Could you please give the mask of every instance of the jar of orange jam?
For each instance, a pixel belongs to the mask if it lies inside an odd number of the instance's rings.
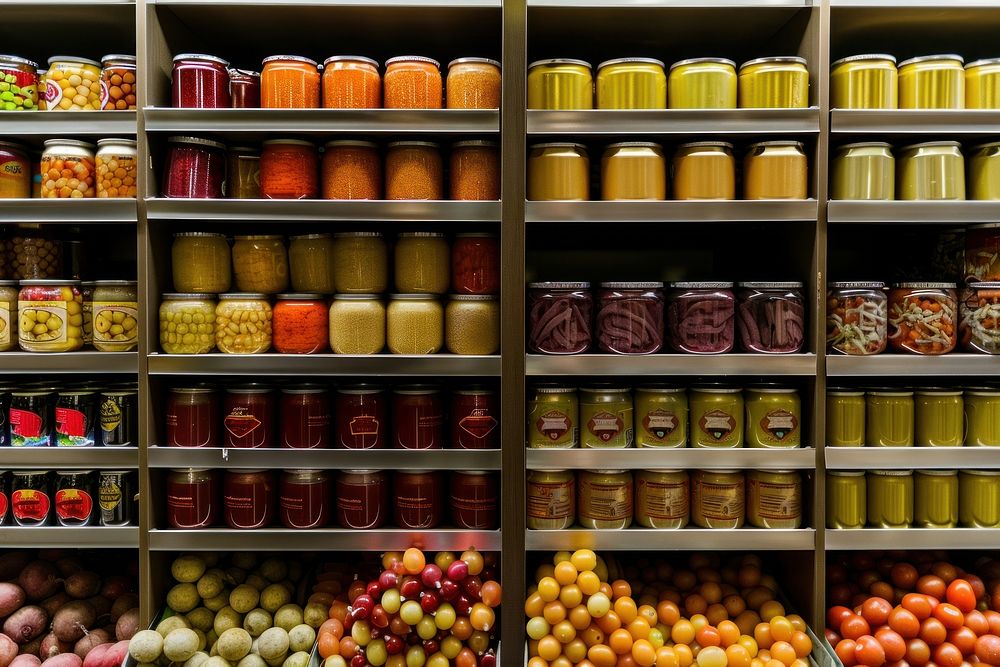
[[[320,107],[320,94],[321,80],[317,63],[309,58],[290,55],[275,55],[264,59],[261,75],[261,108],[303,109]]]
[[[322,78],[322,100],[324,108],[343,109],[372,109],[381,107],[382,84],[376,61],[362,56],[333,56],[325,60]]]
[[[388,109],[441,109],[443,101],[443,88],[439,62],[430,58],[418,56],[401,56],[387,60],[383,82],[384,90],[384,107]]]

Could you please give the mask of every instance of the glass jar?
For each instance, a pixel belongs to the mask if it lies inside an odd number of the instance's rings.
[[[966,390],[964,395],[965,429],[965,446],[1000,446],[1000,390],[993,388],[977,387]]]
[[[27,59],[11,55],[1,55],[0,60],[0,84],[3,84],[1,92],[10,94],[9,99],[0,99],[0,111],[31,111],[39,109],[39,86],[38,63]]]
[[[805,200],[808,196],[808,160],[801,142],[780,140],[762,142],[750,145],[743,166],[744,200],[783,199]]]
[[[443,472],[428,470],[396,471],[393,478],[394,498],[394,522],[397,527],[410,530],[436,528],[443,520],[445,504]]]
[[[42,175],[41,198],[92,198],[96,196],[95,177],[95,145],[86,142],[69,139],[49,139],[44,142],[45,147],[42,154],[40,171]]]
[[[184,232],[175,234],[171,250],[172,264],[172,276],[175,289],[181,292],[203,294],[215,294],[227,291],[231,285],[231,251],[225,235],[205,232]]]
[[[598,346],[602,351],[620,354],[651,354],[660,350],[663,343],[664,320],[663,313],[663,282],[603,282],[598,294],[599,308],[597,319]]]
[[[95,164],[97,172],[97,198],[135,198],[137,193],[137,182],[138,170],[136,141],[124,139],[100,139],[97,143],[98,149],[96,155]]]
[[[899,63],[898,69],[899,109],[963,109],[965,104],[965,80],[964,59],[960,56],[952,54],[918,56]]]
[[[974,200],[990,200],[995,201],[1000,199],[1000,142],[990,142],[974,146],[969,157],[967,167],[967,198]],[[996,223],[990,225],[995,229]],[[993,89],[992,84],[989,89]]]
[[[991,354],[1000,354],[1000,282],[980,282],[970,284],[963,293],[960,312],[961,318],[960,329],[963,348],[971,352]]]
[[[546,354],[576,354],[585,352],[590,348],[592,340],[591,324],[593,313],[593,300],[589,282],[537,282],[528,284],[528,347],[531,352]]]
[[[329,310],[329,341],[331,349],[337,354],[366,355],[377,354],[383,351],[386,341],[386,307],[378,294],[337,294]]]
[[[269,527],[274,521],[277,490],[274,473],[266,470],[240,470],[230,469],[225,471],[223,478],[223,512],[225,521],[230,529],[256,529]]]
[[[667,107],[667,79],[662,61],[651,58],[628,57],[604,61],[598,65],[595,92],[595,108],[607,110],[661,110]]]
[[[18,281],[0,280],[0,352],[10,351],[17,347],[18,339]],[[0,407],[0,415],[2,415],[2,407]],[[4,437],[0,433],[0,441]]]
[[[96,434],[97,400],[96,392],[91,389],[70,390],[60,389],[56,399],[54,415],[54,445],[58,447],[94,447],[97,442]]]
[[[487,58],[467,57],[451,61],[448,67],[446,91],[446,105],[448,109],[499,109],[501,100],[501,66],[499,62]]]
[[[322,107],[332,109],[381,109],[382,84],[377,62],[369,58],[358,56],[334,56],[324,60],[322,78]]]
[[[445,438],[445,408],[441,391],[435,387],[423,385],[410,385],[397,388],[393,393],[393,413],[394,425],[393,448],[400,449],[423,450],[444,448]]]
[[[264,59],[261,74],[261,108],[300,109],[311,109],[320,108],[321,76],[316,62],[308,58],[291,55],[275,55]]]
[[[499,424],[499,404],[495,391],[483,388],[474,387],[455,390],[452,394],[450,415],[451,431],[450,447],[454,449],[500,449],[498,428]]]
[[[865,472],[861,471],[828,471],[826,477],[826,528],[831,529],[859,529],[864,528],[867,522],[867,498]]]
[[[633,521],[634,501],[632,473],[624,470],[580,470],[577,475],[577,500],[578,522],[582,527],[590,529],[627,529]]]
[[[385,166],[386,181],[385,190],[385,198],[389,200],[444,200],[442,157],[437,143],[422,141],[396,141],[388,144]]]
[[[136,64],[136,56],[130,55],[109,54],[102,57],[101,88],[101,110],[137,110]]]
[[[461,233],[456,235],[451,248],[451,276],[453,292],[460,294],[498,294],[500,290],[500,255],[499,240],[496,235],[485,233]]]
[[[260,168],[260,151],[254,148],[246,147],[229,147],[227,154],[227,170],[226,193],[229,199],[261,199]]]
[[[832,63],[830,78],[830,107],[840,109],[896,109],[898,104],[898,75],[895,56],[886,54],[863,54],[846,57]]]
[[[578,447],[580,443],[578,422],[579,418],[578,398],[576,389],[570,387],[548,386],[539,386],[534,389],[533,397],[528,401],[527,430],[527,443],[529,448],[552,448],[565,449]]]
[[[453,143],[450,158],[450,196],[452,200],[495,201],[500,199],[500,165],[498,143],[481,140],[471,140]]]
[[[828,388],[826,399],[826,445],[836,447],[864,447],[866,435],[866,426],[865,422],[866,406],[864,391],[840,388]]]
[[[226,448],[271,448],[275,441],[275,397],[273,389],[265,385],[254,383],[249,383],[244,385],[231,387],[226,389],[223,407],[223,424],[224,428],[222,446]]]
[[[745,480],[743,472],[735,470],[696,470],[691,473],[691,521],[700,528],[727,529],[742,528],[745,517]]]
[[[630,390],[626,388],[601,387],[580,389],[579,418],[581,426],[581,448],[628,448],[634,446],[633,402]]]
[[[204,54],[184,53],[173,57],[171,93],[171,107],[178,108],[222,109],[231,107],[229,69],[229,62],[217,57]]]
[[[590,171],[587,150],[581,143],[551,142],[531,145],[529,151],[527,169],[527,199],[534,201],[589,201],[590,185]]]
[[[703,141],[684,144],[678,147],[672,161],[673,197],[678,200],[699,200],[706,199],[735,200],[735,162],[732,143],[717,141]]]
[[[83,345],[83,331],[82,300],[77,281],[45,280],[23,280],[18,298],[19,334],[19,344],[22,350],[30,352],[68,352],[81,349]]]
[[[916,470],[914,477],[914,528],[957,528],[959,515],[959,483],[958,472],[954,470]]]
[[[667,312],[668,336],[671,347],[678,353],[714,354],[730,352],[735,344],[735,297],[732,290],[733,282],[672,282]]]
[[[388,399],[385,391],[378,387],[367,385],[339,388],[336,393],[334,413],[336,421],[336,438],[335,447],[343,449],[384,449],[390,423],[388,419],[389,412]]]
[[[699,386],[690,389],[689,402],[691,432],[690,439],[692,447],[705,448],[740,448],[744,446],[744,401],[740,388],[720,386]]]
[[[738,78],[739,98],[738,103],[740,108],[796,108],[803,109],[809,107],[809,73],[806,59],[794,56],[761,57],[747,62],[740,66]]]
[[[49,473],[44,471],[20,471],[13,471],[10,497],[11,513],[15,523],[19,526],[41,526],[47,524],[52,506],[51,486]]]
[[[139,335],[138,318],[137,285],[135,281],[97,281],[93,298],[93,346],[100,352],[125,352],[137,348]]]
[[[446,348],[450,353],[460,355],[488,355],[498,353],[500,345],[500,306],[496,297],[492,295],[455,294],[450,296],[445,315],[445,336]]]
[[[385,64],[385,73],[383,78],[384,94],[384,109],[442,109],[442,79],[439,62],[430,58],[418,56],[401,56],[388,59]]]
[[[330,234],[311,234],[290,237],[288,253],[292,289],[299,292],[312,292],[322,294],[332,294],[335,290],[333,257],[334,253],[334,244]]]
[[[892,201],[895,197],[895,161],[890,144],[883,142],[860,142],[843,145],[838,148],[832,164],[832,175],[830,183],[830,199],[842,200]]]
[[[166,446],[177,447],[218,447],[221,441],[218,393],[210,387],[176,387],[170,389],[168,396],[165,422]]]
[[[229,69],[229,89],[232,109],[256,109],[261,107],[261,76],[260,72],[237,69]]]
[[[746,519],[749,524],[757,528],[782,529],[796,529],[802,526],[802,486],[800,474],[794,471],[751,470],[746,473]]]
[[[311,354],[324,351],[329,343],[328,309],[322,295],[313,293],[278,294],[272,313],[273,345],[276,352],[288,354]]]
[[[318,197],[319,191],[318,175],[319,169],[319,157],[315,145],[308,141],[289,139],[264,140],[260,163],[260,186],[262,196],[266,199],[314,199]]]
[[[71,56],[59,56],[48,58],[49,69],[40,77],[41,95],[45,104],[39,106],[42,111],[96,111],[101,109],[101,64],[92,60]]]
[[[956,141],[936,141],[916,144],[900,148],[897,163],[897,199],[922,201],[931,200],[961,201],[966,199],[965,162],[960,143]]]
[[[989,223],[981,225],[974,225],[966,228],[964,235],[964,263],[963,274],[970,287],[975,287],[974,283],[995,281],[1000,280],[1000,223]]]
[[[957,343],[957,325],[958,309],[955,283],[927,283],[899,283],[889,292],[888,339],[894,350],[930,355],[940,355],[952,351]]]
[[[884,447],[910,447],[914,445],[914,405],[913,392],[890,389],[877,389],[867,392],[866,401],[866,445]]]
[[[499,493],[497,475],[486,471],[456,471],[451,474],[449,498],[453,523],[460,529],[475,530],[496,530],[499,526],[499,506],[498,497]]]
[[[574,110],[592,109],[594,101],[594,85],[591,65],[585,61],[573,59],[558,58],[535,61],[528,65],[527,88],[527,109]]]
[[[254,354],[267,352],[271,348],[272,334],[272,311],[266,295],[258,293],[229,293],[219,295],[219,302],[216,308],[216,345],[220,352],[227,354]]]
[[[34,171],[26,148],[18,144],[7,142],[0,142],[0,199],[21,198],[30,198],[32,194],[32,176]]]
[[[349,232],[334,234],[333,263],[336,292],[343,293],[377,294],[385,291],[388,285],[388,251],[383,235],[378,232]]]
[[[914,512],[913,471],[885,470],[883,471],[869,471],[866,476],[867,486],[867,519],[869,527],[898,529],[910,527],[913,522]]]
[[[803,287],[802,282],[739,282],[737,321],[742,348],[748,352],[779,354],[802,352],[805,342],[805,321]]]
[[[527,472],[526,497],[526,527],[530,530],[562,530],[572,526],[576,518],[576,480],[573,472],[564,470],[536,471]]]
[[[74,527],[92,525],[96,523],[94,485],[94,473],[90,470],[72,470],[70,471],[56,471],[55,475],[53,513],[60,526]]]
[[[688,416],[688,402],[685,389],[681,388],[658,386],[648,386],[636,389],[634,394],[635,418],[635,441],[637,447],[671,447],[675,448],[687,446]]]
[[[51,447],[55,439],[54,422],[54,388],[43,387],[36,389],[11,391],[8,420],[10,425],[10,445],[14,447]]]
[[[671,65],[668,80],[668,103],[670,109],[737,109],[738,79],[735,62],[724,58],[705,57],[688,59],[676,62]]]
[[[602,200],[609,201],[636,200],[666,200],[666,162],[661,144],[649,142],[623,142],[609,145],[602,154],[600,180]]]
[[[168,139],[167,157],[164,170],[161,196],[169,198],[223,198],[226,167],[225,147],[222,143],[196,137],[184,136],[175,136]]]
[[[325,449],[330,447],[329,429],[331,418],[330,405],[326,388],[318,385],[305,384],[282,388],[279,408],[281,429],[280,446],[286,448],[294,448]]]
[[[232,251],[232,261],[236,291],[257,292],[265,294],[274,294],[287,289],[289,276],[288,259],[282,236],[277,235],[255,235],[251,236],[235,236]]]
[[[188,468],[171,470],[167,476],[166,491],[167,520],[171,528],[185,530],[212,527],[218,520],[221,507],[219,474],[216,470]]]
[[[340,527],[357,530],[378,528],[385,523],[390,514],[386,473],[379,470],[346,470],[337,474],[336,483],[336,506],[337,520]]]
[[[21,280],[26,279],[38,279],[57,278],[64,272],[62,243],[40,230],[17,229],[7,240],[7,260],[12,278]]]
[[[85,346],[93,343],[93,299],[96,281],[82,281],[80,284],[80,289],[82,301],[83,329],[83,342]]]
[[[435,232],[406,232],[399,235],[395,248],[394,266],[396,289],[402,292],[413,293],[442,294],[447,291],[449,284],[450,251],[444,234]]]
[[[885,285],[880,282],[836,282],[830,284],[827,293],[827,349],[832,353],[855,355],[869,355],[881,353],[885,350],[887,342],[887,299],[884,291]]]
[[[982,471],[961,470],[960,474],[959,487],[959,518],[962,526],[972,528],[1000,528],[1000,472],[994,470]]]
[[[382,163],[375,143],[355,140],[338,140],[327,142],[323,153],[321,173],[323,198],[333,200],[376,200],[381,198],[383,180]]]
[[[1000,108],[1000,95],[998,95],[997,83],[1000,72],[1000,59],[994,58],[973,61],[964,66],[965,74],[965,109],[995,109]]]
[[[162,351],[168,354],[207,354],[215,348],[215,319],[216,303],[215,299],[201,294],[187,293],[168,293],[163,295],[159,311],[159,323],[160,331],[159,340]]]
[[[331,485],[327,470],[286,470],[281,473],[279,491],[279,520],[285,528],[298,530],[320,528],[326,527],[330,521]]]
[[[801,446],[801,432],[800,428],[802,417],[800,400],[797,389],[771,386],[759,387],[747,389],[745,400],[746,418],[746,446],[753,448],[796,448]]]
[[[690,513],[690,484],[688,472],[684,470],[644,470],[634,472],[635,494],[635,519],[638,524],[647,528],[670,529],[680,529],[688,524]]]

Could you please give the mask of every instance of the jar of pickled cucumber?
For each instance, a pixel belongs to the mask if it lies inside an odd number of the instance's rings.
[[[447,349],[451,354],[468,355],[488,355],[497,353],[500,345],[500,306],[496,297],[491,295],[454,294],[447,305],[445,316],[445,340]]]
[[[335,291],[334,254],[332,238],[330,234],[310,234],[290,237],[289,252],[288,250],[292,289],[298,292],[308,292],[324,294],[331,294]]]
[[[690,507],[690,485],[688,472],[684,470],[644,470],[634,472],[635,496],[635,521],[646,528],[677,529],[685,527],[689,521]]]
[[[914,428],[915,446],[962,446],[964,441],[964,416],[962,391],[958,389],[934,388],[923,388],[915,391],[914,404],[915,423]]]
[[[628,448],[634,446],[633,401],[629,388],[611,387],[593,387],[581,389],[580,404],[581,446],[585,448]]]
[[[867,394],[866,407],[866,442],[867,446],[895,447],[914,446],[914,405],[913,392],[891,388],[870,390]]]
[[[444,309],[436,296],[424,294],[393,294],[387,312],[387,342],[389,350],[394,354],[418,355],[435,354],[440,350],[444,342]]]
[[[826,527],[830,529],[859,529],[864,528],[867,522],[867,491],[865,473],[861,471],[828,471],[826,478]]]
[[[215,349],[215,319],[216,303],[214,295],[208,295],[193,293],[168,293],[163,295],[159,311],[159,342],[164,353],[171,354],[205,354]]]
[[[14,349],[17,345],[18,299],[18,281],[6,280],[0,280],[0,352],[5,352]]]
[[[329,310],[329,331],[331,349],[337,354],[369,355],[383,352],[386,340],[386,307],[378,294],[337,294]]]
[[[836,447],[860,447],[864,445],[866,432],[865,425],[866,404],[864,391],[844,388],[828,388],[826,400],[826,445]]]
[[[22,350],[30,352],[68,352],[81,349],[83,345],[83,325],[82,302],[78,281],[48,280],[25,280],[20,283],[21,287],[18,298],[19,344]]]
[[[867,517],[869,526],[877,528],[908,528],[913,523],[914,511],[913,471],[884,470],[882,471],[869,471],[866,476],[867,488]]]
[[[747,390],[745,399],[746,417],[746,436],[747,446],[754,448],[796,448],[801,446],[800,424],[801,420],[801,407],[798,391],[794,388],[771,386],[758,386]]]
[[[685,389],[676,387],[654,386],[636,388],[634,396],[635,442],[637,447],[685,447],[687,443],[688,417],[688,401]]]
[[[744,473],[738,470],[719,470],[715,471],[698,470],[691,472],[691,520],[697,527],[726,529],[741,528],[744,522],[745,510],[745,484]]]
[[[231,285],[231,251],[224,234],[201,232],[184,232],[175,234],[171,250],[173,283],[176,290],[184,293],[215,294],[227,291]]]
[[[959,485],[959,511],[961,526],[975,528],[1000,528],[1000,471],[993,470],[985,471],[962,470],[960,474]]]
[[[957,470],[916,470],[914,477],[914,526],[920,528],[952,528],[958,526],[959,510],[959,480]]]
[[[101,64],[92,60],[71,56],[59,56],[48,58],[48,69],[40,80],[40,109],[50,111],[96,111],[101,109]]]
[[[576,482],[573,472],[564,470],[553,470],[549,471],[528,471],[526,491],[526,527],[531,530],[560,530],[568,528],[574,523],[576,516]]]
[[[695,447],[724,448],[743,448],[744,438],[744,403],[741,389],[717,385],[693,387],[689,395],[691,446]]]
[[[282,237],[278,235],[251,235],[249,236],[235,236],[232,251],[232,261],[236,289],[243,292],[270,294],[281,292],[287,289],[289,276],[288,258]]]
[[[137,290],[135,281],[116,281],[97,281],[93,297],[93,346],[100,352],[123,352],[137,349],[139,336]]]
[[[746,511],[747,523],[758,528],[791,529],[799,528],[802,523],[802,486],[800,474],[794,471],[783,471],[753,470],[747,472]]]
[[[574,448],[579,446],[578,413],[579,415],[577,392],[573,387],[543,385],[535,387],[533,396],[528,403],[527,443],[529,448]]]
[[[978,387],[965,390],[964,406],[966,430],[965,435],[965,446],[1000,446],[1000,389],[988,387]]]
[[[446,292],[450,283],[449,269],[450,261],[450,251],[444,234],[435,232],[412,232],[400,234],[396,244],[394,264],[396,288],[401,292],[416,293],[442,294]]]
[[[388,251],[383,235],[378,232],[348,232],[334,234],[333,257],[333,266],[336,291],[340,293],[354,293],[367,294],[384,292],[388,285]]]
[[[592,529],[621,529],[629,527],[633,521],[634,505],[633,482],[631,473],[625,470],[582,470],[578,474],[577,484],[578,520],[582,527]]]
[[[219,302],[216,308],[216,344],[220,352],[228,354],[254,354],[267,352],[271,348],[272,338],[272,310],[266,295],[261,293],[230,293],[219,295]]]

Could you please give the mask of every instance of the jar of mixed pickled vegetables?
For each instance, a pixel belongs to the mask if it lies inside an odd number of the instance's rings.
[[[290,237],[288,254],[292,290],[299,292],[312,292],[329,295],[335,291],[334,254],[334,244],[330,234],[309,234]]]
[[[137,110],[136,59],[135,55],[115,54],[110,54],[102,57],[101,90],[101,109],[106,110]]]
[[[22,350],[30,352],[68,352],[78,350],[83,347],[83,328],[82,299],[78,281],[48,280],[23,280],[18,298],[19,344]]]
[[[685,447],[687,443],[688,419],[688,400],[685,389],[677,387],[657,386],[647,386],[635,389],[634,400],[635,442],[637,447]]]
[[[17,346],[18,336],[17,328],[18,324],[18,282],[11,280],[0,280],[0,352],[10,351]]]
[[[1000,389],[993,387],[978,387],[966,389],[964,397],[965,427],[965,446],[1000,446]]]
[[[885,350],[887,339],[887,299],[884,292],[885,284],[880,282],[836,282],[829,285],[827,297],[827,348],[832,353],[855,355],[867,355],[878,354]]]
[[[867,517],[868,525],[875,528],[908,528],[913,523],[914,509],[913,472],[904,470],[885,470],[881,471],[869,471],[866,476],[867,488]]]
[[[592,340],[591,328],[593,309],[593,300],[589,282],[537,282],[528,284],[528,349],[532,352],[546,354],[576,354],[589,350]]]
[[[211,352],[215,347],[215,320],[216,303],[215,296],[196,293],[169,293],[163,294],[159,312],[159,342],[164,353],[171,354],[203,354]]]
[[[745,483],[744,472],[737,470],[696,470],[691,473],[691,521],[697,526],[703,528],[733,529],[743,527],[745,515]]]
[[[49,68],[41,78],[40,103],[41,110],[56,111],[73,111],[82,110],[95,111],[101,109],[101,64],[92,60],[71,56],[54,56],[48,59]]]
[[[329,316],[330,346],[335,354],[376,354],[382,352],[386,339],[386,307],[380,296],[375,294],[337,294],[330,308]]]
[[[139,330],[138,319],[137,282],[133,281],[97,281],[93,296],[93,345],[98,351],[121,352],[133,350],[137,347]]]
[[[732,351],[735,341],[735,297],[732,290],[733,282],[677,282],[672,284],[667,311],[667,327],[668,339],[672,348],[679,353],[714,354]]]
[[[216,294],[229,290],[231,281],[231,252],[225,236],[221,234],[202,232],[185,232],[175,234],[171,250],[172,262],[172,273],[174,288],[180,292],[206,294]]]
[[[447,350],[453,354],[466,355],[488,355],[497,353],[500,346],[500,307],[497,296],[491,295],[454,294],[447,305],[445,315],[445,340]]]
[[[650,354],[659,351],[663,344],[663,282],[606,282],[601,284],[598,296],[597,332],[599,348],[603,351],[620,354]]]
[[[378,232],[349,232],[334,234],[333,263],[336,291],[340,293],[382,293],[388,285],[388,251],[382,234]]]
[[[890,388],[880,388],[868,391],[866,398],[866,445],[881,447],[909,447],[914,445],[914,400],[912,391]]]
[[[409,232],[400,234],[396,244],[394,266],[396,287],[400,292],[411,293],[443,294],[447,291],[450,281],[449,271],[450,261],[449,247],[444,234],[435,232]]]
[[[437,296],[424,294],[393,294],[387,312],[387,342],[389,350],[394,354],[421,355],[438,353],[444,342],[444,310]]]
[[[864,528],[867,522],[867,491],[865,473],[861,471],[828,471],[826,478],[826,528],[831,529],[859,529]]]
[[[804,330],[805,324],[804,301],[801,282],[739,282],[738,303],[736,318],[742,348],[748,352],[756,352],[777,354],[801,352],[805,342]]]
[[[793,471],[752,470],[746,473],[746,519],[749,524],[758,528],[785,529],[795,529],[802,526],[802,485],[800,473]]]
[[[216,344],[220,352],[228,354],[254,354],[267,352],[271,348],[272,336],[272,310],[266,295],[261,293],[230,293],[219,295],[219,302],[216,308]]]
[[[895,350],[928,355],[939,355],[952,351],[957,343],[957,323],[958,309],[955,283],[899,283],[889,293],[888,334],[889,342]]]
[[[957,470],[916,470],[914,477],[914,526],[918,528],[953,528],[958,525],[959,511],[959,480]]]
[[[95,163],[97,174],[97,198],[135,198],[137,193],[138,161],[138,155],[135,140],[112,138],[99,139],[97,143],[98,148],[95,158]]]
[[[0,55],[0,111],[30,111],[38,109],[39,96],[38,91],[39,80],[37,63],[27,59],[11,55]]]
[[[969,351],[990,354],[1000,354],[1000,282],[979,282],[970,284],[963,293],[960,314],[960,330],[963,347]]]
[[[96,196],[95,168],[95,145],[86,142],[69,139],[49,139],[44,142],[45,147],[42,154],[40,171],[42,176],[41,198],[92,198]]]
[[[282,237],[278,235],[255,235],[251,236],[235,236],[232,251],[232,260],[236,289],[245,292],[258,292],[266,294],[274,294],[287,289],[289,273],[287,254]]]

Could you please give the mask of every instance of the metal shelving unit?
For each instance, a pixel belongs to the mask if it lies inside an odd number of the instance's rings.
[[[879,136],[904,134],[971,135],[977,134],[990,135],[1000,133],[1000,118],[995,111],[979,110],[858,110],[832,109],[831,114],[831,122],[830,126],[832,134],[874,134]],[[966,140],[973,141],[974,137]]]
[[[135,200],[122,199],[0,199],[0,218],[6,223],[57,223],[78,225],[84,223],[122,223],[135,225],[137,220],[137,208]]]
[[[106,352],[82,351],[81,352],[49,353],[9,352],[0,353],[0,373],[9,374],[32,374],[40,372],[70,374],[116,373],[137,374],[139,367],[138,352]]]
[[[766,529],[742,528],[733,530],[686,528],[678,530],[636,528],[623,530],[593,530],[573,528],[559,531],[541,530],[530,530],[526,532],[525,545],[528,550],[569,550],[585,548],[620,551],[683,551],[698,550],[727,551],[811,551],[815,549],[816,530],[810,529]]]
[[[230,355],[216,353],[204,355],[185,355],[151,354],[146,358],[150,375],[191,375],[198,376],[206,374],[266,376],[365,376],[369,375],[402,377],[415,376],[482,377],[500,375],[500,355],[468,357],[447,354],[427,355],[344,355],[326,354],[296,355],[284,354]]]
[[[525,222],[530,223],[596,223],[635,222],[658,223],[702,221],[716,222],[798,222],[815,224],[818,213],[818,204],[815,200],[793,201],[631,201],[627,202],[603,201],[570,202],[558,201],[527,201],[525,207]]]
[[[818,134],[820,127],[820,115],[817,107],[806,109],[667,110],[643,111],[619,111],[597,110],[563,111],[527,110],[527,135],[611,135],[615,136],[628,135],[743,135],[754,137],[769,134],[791,135],[796,134]]]
[[[811,448],[791,449],[739,449],[644,448],[640,449],[527,449],[526,454],[527,467],[531,470],[596,469],[636,469],[640,470],[662,468],[705,469],[814,469],[816,464],[816,450]]]
[[[499,531],[472,531],[453,529],[439,529],[424,531],[393,529],[356,530],[336,529],[292,530],[280,528],[270,528],[248,531],[216,528],[194,530],[149,530],[149,547],[151,551],[203,550],[233,551],[244,550],[267,551],[379,551],[402,550],[414,545],[430,551],[444,550],[461,551],[472,547],[485,551],[497,551],[501,548]]]
[[[152,198],[145,202],[148,220],[277,221],[316,221],[387,222],[500,223],[500,202],[444,201],[338,201],[316,200],[267,200],[183,199]]]
[[[82,111],[70,113],[22,113],[8,114],[11,118],[5,118],[3,125],[5,134],[11,135],[28,136],[36,135],[42,138],[62,136],[102,138],[112,136],[136,136],[137,114],[133,111]]]
[[[1000,469],[1000,447],[922,447],[918,448],[906,447],[827,447],[824,452],[827,469],[846,470],[921,469],[956,469],[963,470]]]
[[[650,376],[682,375],[687,376],[735,376],[744,375],[767,376],[815,376],[817,369],[817,356],[812,354],[770,355],[734,353],[721,355],[667,354],[639,355],[634,356],[605,354],[555,355],[528,355],[526,359],[526,372],[528,376],[557,376],[588,375],[617,376],[621,375]]]
[[[134,447],[92,447],[80,448],[66,447],[20,448],[7,447],[3,449],[0,459],[7,468],[34,468],[51,470],[62,469],[111,469],[115,468],[136,469],[139,465],[139,449]]]
[[[500,450],[395,450],[261,449],[187,448],[152,446],[147,449],[148,466],[155,469],[164,468],[194,467],[238,469],[287,469],[294,468],[317,469],[348,469],[352,468],[397,470],[411,468],[450,470],[499,470],[501,466]]]
[[[150,107],[142,110],[147,132],[203,132],[217,134],[291,132],[297,134],[361,134],[365,135],[432,134],[498,134],[500,127],[500,111],[476,110],[404,110],[266,109],[231,109],[211,110]]]
[[[991,201],[830,201],[828,205],[828,224],[855,224],[874,223],[915,225],[970,224],[994,222],[1000,219],[1000,202]]]
[[[993,550],[1000,549],[1000,529],[962,528],[936,529],[917,528],[903,529],[882,529],[867,528],[860,529],[826,530],[826,545],[828,550],[869,550],[938,549]]]
[[[0,548],[66,548],[70,549],[111,548],[138,548],[140,543],[138,526],[119,527],[103,527],[93,526],[77,527],[43,526],[41,527],[0,527]]]
[[[900,354],[883,354],[871,356],[831,356],[826,359],[827,375],[831,377],[886,376],[909,377],[994,377],[1000,374],[1000,359],[988,355],[965,353],[953,353],[939,356],[915,356]]]

